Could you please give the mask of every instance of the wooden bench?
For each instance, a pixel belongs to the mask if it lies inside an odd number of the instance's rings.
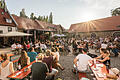
[[[15,71],[14,73],[9,75],[8,78],[13,79],[23,79],[28,76],[31,72],[30,66],[33,66],[31,65],[37,61],[34,61],[30,63],[31,64],[26,66],[20,70]],[[28,69],[25,71],[26,68],[30,68]]]
[[[81,80],[81,78],[85,77],[86,79],[86,73],[84,73],[78,72],[78,74],[79,80]]]

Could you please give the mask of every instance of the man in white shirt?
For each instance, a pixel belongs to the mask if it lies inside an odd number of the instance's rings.
[[[93,59],[85,53],[87,53],[87,52],[84,48],[82,51],[83,54],[79,54],[74,60],[74,67],[73,72],[87,72],[88,68],[88,61]]]
[[[47,48],[47,47],[43,41],[40,45],[40,48],[45,52]]]
[[[22,48],[22,45],[18,43],[17,44],[16,46],[18,49]]]
[[[11,49],[14,50],[15,50],[17,46],[15,42],[14,44],[11,45]]]
[[[103,49],[106,49],[108,47],[107,42],[103,42],[101,45],[102,50]]]

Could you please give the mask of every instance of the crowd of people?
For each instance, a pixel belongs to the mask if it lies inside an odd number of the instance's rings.
[[[62,72],[65,68],[59,63],[60,58],[60,54],[61,55],[65,52],[68,54],[78,54],[74,60],[73,62],[74,64],[74,69],[72,70],[74,73],[81,72],[88,72],[87,68],[88,64],[88,61],[93,59],[93,58],[107,66],[107,69],[111,69],[110,63],[111,65],[110,57],[113,53],[116,58],[119,54],[120,50],[120,46],[119,41],[120,43],[120,37],[107,37],[103,38],[99,37],[99,38],[62,38],[51,40],[46,40],[42,41],[36,40],[35,42],[29,41],[23,42],[23,44],[21,44],[18,42],[15,43],[11,45],[12,51],[16,53],[21,55],[18,61],[18,64],[17,69],[21,69],[27,65],[29,65],[31,62],[36,61],[36,62],[32,64],[31,71],[32,71],[31,76],[32,74],[32,80],[54,80],[54,76],[55,77],[61,68]],[[3,61],[1,62],[0,71],[1,74],[0,78],[3,80],[8,80],[7,77],[9,75],[13,73],[14,73],[14,69],[13,64],[9,59],[7,55],[8,54],[1,54],[1,57]],[[90,48],[95,50],[95,51],[100,53],[100,57],[95,54],[88,53]],[[118,78],[119,71],[116,76],[113,77],[117,78]],[[111,75],[110,73],[108,76]]]
[[[117,80],[119,77],[119,75],[120,71],[116,68],[112,68],[111,66],[111,62],[110,58],[111,54],[114,54],[115,58],[116,57],[119,55],[120,51],[120,46],[119,41],[120,43],[120,37],[114,37],[116,38],[111,37],[108,37],[104,38],[95,38],[91,39],[90,37],[90,39],[84,38],[83,40],[81,39],[78,40],[74,39],[73,42],[73,48],[74,52],[78,52],[83,54],[78,54],[74,60],[73,63],[74,63],[74,67],[72,71],[76,74],[78,72],[86,73],[86,74],[90,72],[88,68],[88,61],[90,61],[94,62],[94,58],[97,62],[103,63],[107,68],[109,74],[106,74],[109,79]],[[100,56],[98,56],[95,54],[93,54],[89,53],[89,48],[95,49],[96,52],[98,50],[100,54]],[[112,73],[108,70],[112,70],[110,69],[114,69],[113,72],[114,73],[116,74],[110,74]]]

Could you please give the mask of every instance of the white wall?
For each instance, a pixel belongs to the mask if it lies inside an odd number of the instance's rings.
[[[2,29],[3,33],[7,33],[8,31],[8,27],[10,27],[12,26],[0,26],[0,32]],[[16,30],[17,27],[12,27],[12,32],[13,31],[17,31]]]

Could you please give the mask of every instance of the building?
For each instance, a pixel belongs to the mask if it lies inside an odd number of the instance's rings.
[[[0,34],[3,34],[14,31],[17,31],[17,23],[16,22],[9,12],[5,4],[4,0],[1,0],[0,3]],[[7,37],[3,38],[4,37],[0,37],[0,47],[4,47],[1,45],[3,45],[7,44],[8,46],[8,42],[11,43],[9,41],[11,40]]]
[[[0,34],[7,33],[7,32],[16,31],[17,29],[17,24],[13,18],[10,14],[8,10],[5,8],[0,7]]]
[[[21,17],[14,15],[12,15],[16,22],[17,22],[18,26],[17,26],[19,31],[25,32],[28,33],[33,34],[33,36],[28,38],[30,39],[28,40],[32,40],[35,41],[37,39],[41,40],[41,39],[45,40],[46,37],[46,39],[49,38],[52,34],[57,33],[58,33],[58,31],[62,32],[63,30],[62,26],[49,23],[41,21],[35,20],[30,19]]]
[[[75,34],[80,36],[83,37],[83,36],[86,37],[91,37],[102,36],[100,37],[109,36],[116,36],[120,35],[120,16],[114,16],[110,17],[100,19],[94,20],[93,20],[85,22],[73,24],[71,25],[68,31],[69,31],[69,33]]]
[[[18,27],[18,31],[24,32],[27,33],[33,34],[33,36],[27,37],[28,41],[29,40],[35,41],[37,37],[37,35],[40,35],[38,31],[43,30],[42,26],[41,26],[34,20],[26,18],[21,17],[14,15],[12,15],[16,22],[17,22],[18,26],[16,27]],[[25,38],[25,39],[26,39],[27,38]]]

